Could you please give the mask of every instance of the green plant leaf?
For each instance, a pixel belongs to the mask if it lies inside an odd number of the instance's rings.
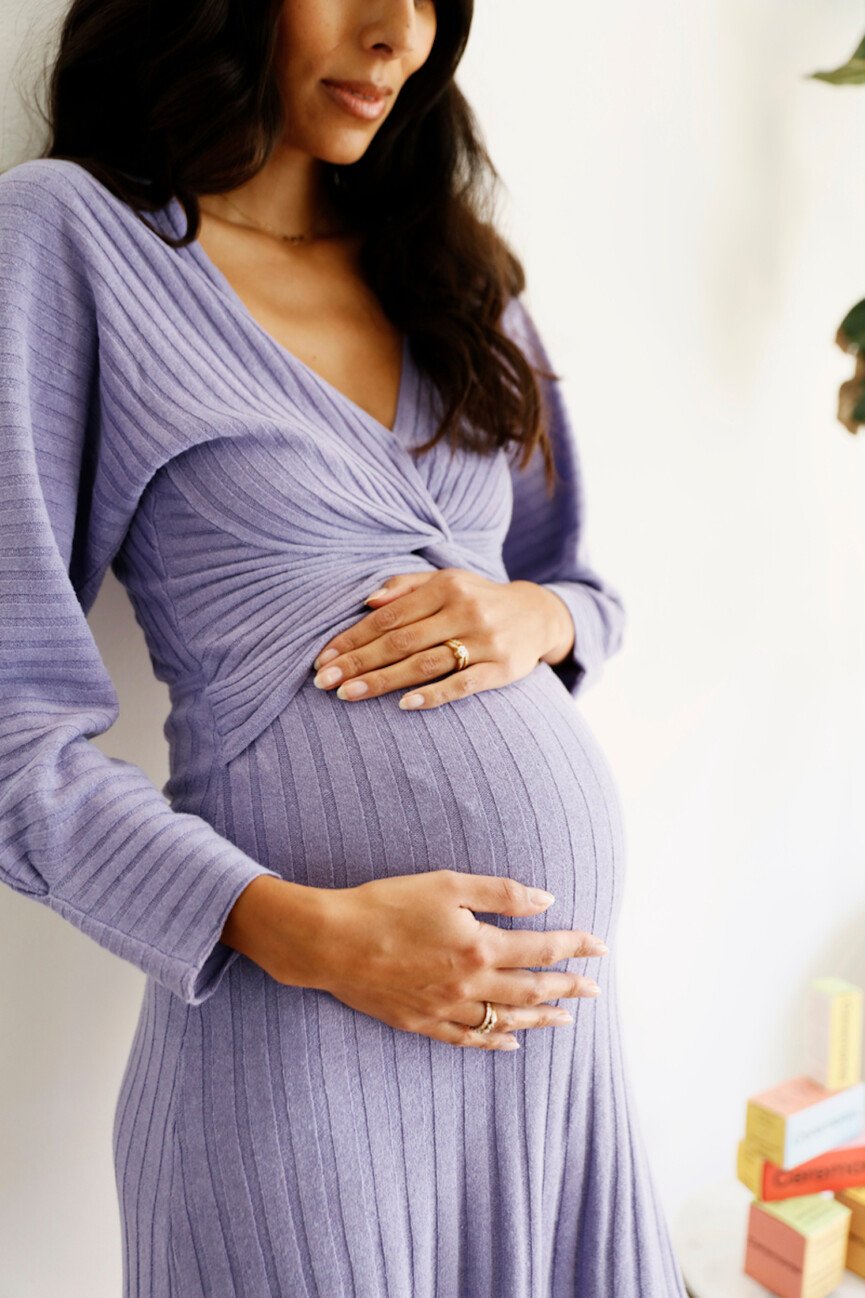
[[[828,72],[816,72],[810,75],[809,79],[815,79],[836,85],[856,85],[865,83],[865,60],[854,60],[841,68]]]
[[[862,300],[853,307],[844,318],[839,327],[839,336],[843,336],[840,343],[846,351],[865,353],[865,300]]]
[[[847,63],[829,71],[820,71],[810,74],[810,79],[816,79],[837,85],[865,83],[865,40],[864,38]]]

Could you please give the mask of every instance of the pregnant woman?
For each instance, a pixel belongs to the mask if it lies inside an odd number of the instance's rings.
[[[66,15],[50,85],[48,148],[0,175],[0,375],[3,730],[0,751],[0,866],[8,886],[43,903],[148,977],[113,1124],[127,1298],[685,1298],[640,1134],[620,1043],[611,939],[623,897],[623,842],[615,785],[574,699],[620,642],[621,604],[585,561],[578,456],[560,388],[525,301],[522,268],[484,213],[481,182],[495,175],[453,77],[471,26],[469,0],[113,0],[76,0]],[[117,719],[118,699],[85,620],[109,567],[128,590],[158,677],[170,687],[170,779],[160,792],[134,764],[107,757],[91,742]]]

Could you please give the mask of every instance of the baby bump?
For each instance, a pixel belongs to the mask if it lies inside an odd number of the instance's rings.
[[[381,877],[446,868],[461,872],[507,876],[554,893],[546,926],[584,928],[608,937],[614,923],[625,875],[619,801],[608,764],[575,702],[549,666],[540,663],[526,678],[427,711],[407,712],[397,708],[398,692],[352,703],[315,688],[310,678],[254,741],[222,768],[223,830],[244,849],[288,879],[319,887],[348,887]],[[500,916],[489,918],[509,926],[525,921]]]

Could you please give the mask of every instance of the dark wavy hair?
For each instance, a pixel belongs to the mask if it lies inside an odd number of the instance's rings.
[[[417,450],[426,451],[442,438],[485,454],[512,443],[522,447],[517,462],[521,468],[539,443],[550,490],[556,478],[545,395],[535,376],[560,377],[534,364],[499,327],[506,300],[526,287],[523,264],[495,228],[494,210],[500,178],[484,145],[474,113],[453,79],[466,45],[473,15],[473,0],[438,0],[436,37],[427,61],[406,81],[391,112],[360,159],[348,165],[323,163],[328,194],[347,227],[363,233],[361,270],[390,320],[409,336],[413,356],[442,394],[444,415],[438,430]],[[36,106],[50,132],[42,156],[75,160],[140,215],[177,198],[185,210],[188,230],[178,239],[155,232],[174,248],[197,239],[200,226],[199,194],[229,191],[250,179],[265,163],[285,127],[277,67],[281,0],[74,0],[61,23],[58,51],[47,73],[47,107]]]

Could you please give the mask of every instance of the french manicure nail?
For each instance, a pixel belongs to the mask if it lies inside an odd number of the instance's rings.
[[[388,593],[385,588],[380,588],[368,595],[363,602],[368,602],[368,601],[379,597]]]
[[[609,948],[604,942],[598,941],[591,944],[593,952],[600,955],[609,953]]]
[[[335,683],[342,678],[342,670],[336,667],[322,669],[314,678],[313,683],[317,688],[322,688]]]
[[[317,670],[326,663],[338,655],[338,651],[334,648],[327,648],[321,652],[315,660],[313,664],[314,669]]]
[[[402,709],[411,709],[419,707],[424,703],[424,697],[422,694],[411,694],[400,698],[398,706]]]
[[[347,699],[359,697],[366,693],[369,687],[365,681],[353,680],[340,685],[336,692],[339,699]]]
[[[532,903],[538,905],[548,905],[555,901],[555,895],[541,889],[533,888],[529,890],[529,896]]]

